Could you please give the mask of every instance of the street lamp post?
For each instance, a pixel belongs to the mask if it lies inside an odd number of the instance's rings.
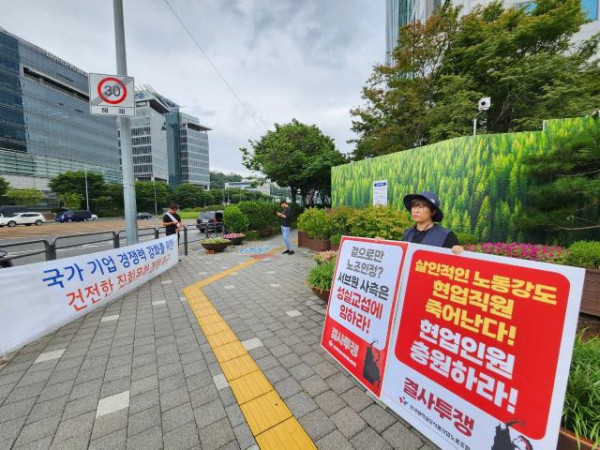
[[[84,172],[85,186],[86,204],[86,209],[89,210],[89,196],[88,187],[87,172],[87,168],[86,166]]]
[[[156,177],[152,176],[153,185],[154,197],[154,206],[155,216],[158,214],[157,209],[157,200],[156,187],[156,183],[155,178]]]

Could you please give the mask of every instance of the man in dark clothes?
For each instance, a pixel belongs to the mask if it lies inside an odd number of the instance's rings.
[[[458,238],[455,233],[436,224],[435,222],[441,222],[443,218],[443,214],[439,206],[440,203],[437,195],[431,192],[422,192],[418,194],[410,194],[404,197],[404,205],[411,213],[411,217],[416,223],[414,227],[405,230],[402,240],[413,243],[443,247],[451,249],[454,254],[460,254],[464,249],[459,244]]]
[[[286,250],[281,253],[285,254],[292,255],[294,254],[289,237],[292,223],[291,212],[286,201],[284,199],[279,205],[284,209],[280,212],[277,212],[278,217],[280,217],[281,227],[283,239],[286,247]]]
[[[163,217],[163,225],[166,229],[166,235],[168,236],[177,233],[179,242],[179,233],[183,225],[180,217],[177,213],[178,205],[174,203],[172,203],[169,210]]]

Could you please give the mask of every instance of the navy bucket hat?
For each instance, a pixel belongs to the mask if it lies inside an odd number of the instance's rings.
[[[443,219],[443,213],[440,208],[440,202],[438,197],[435,193],[427,191],[422,192],[417,194],[410,194],[405,196],[403,200],[405,206],[410,213],[411,209],[411,205],[412,201],[416,199],[420,199],[425,201],[431,205],[431,209],[435,211],[432,218],[433,222],[441,222]]]

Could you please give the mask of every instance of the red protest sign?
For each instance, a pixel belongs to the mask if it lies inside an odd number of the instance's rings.
[[[399,327],[395,332],[391,344],[393,348],[386,370],[396,383],[385,383],[382,395],[383,401],[441,446],[451,448],[473,448],[490,447],[499,439],[512,435],[508,442],[522,441],[536,444],[533,448],[550,448],[556,441],[578,311],[583,274],[577,269],[519,260],[481,255],[457,257],[438,250],[411,245],[405,269],[403,298],[399,311]]]
[[[388,344],[391,327],[391,320],[394,316],[402,266],[407,244],[399,242],[373,240],[364,238],[344,237],[341,241],[322,338],[322,346],[357,379],[369,390],[379,396],[384,376],[385,364],[388,352]]]

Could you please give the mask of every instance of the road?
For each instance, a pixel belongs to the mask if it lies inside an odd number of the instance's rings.
[[[125,231],[125,221],[121,219],[101,219],[96,221],[88,222],[62,223],[48,222],[40,226],[19,226],[12,228],[4,227],[0,228],[0,248],[8,252],[10,256],[16,256],[38,251],[43,251],[45,247],[44,243],[33,241],[46,240],[51,241],[57,238],[61,238],[56,241],[58,259],[113,248],[112,232],[120,232],[120,246],[126,245]],[[165,235],[161,220],[155,219],[138,221],[139,236],[141,241],[155,238],[153,228],[158,228],[161,236]],[[193,226],[195,221],[191,219],[183,221],[188,229],[188,241],[193,242],[206,237]],[[43,261],[44,253],[12,260],[14,265],[20,265]],[[92,236],[79,236],[90,233],[99,233]],[[183,236],[180,244],[183,245]]]

